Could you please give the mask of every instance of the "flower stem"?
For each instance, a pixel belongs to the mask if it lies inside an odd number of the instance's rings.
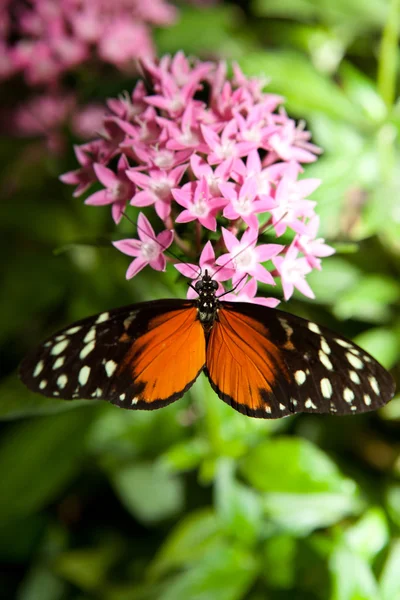
[[[377,82],[378,90],[388,109],[392,108],[395,98],[397,65],[398,57],[398,43],[400,24],[400,0],[391,0],[388,12],[387,20],[384,28],[379,52]]]

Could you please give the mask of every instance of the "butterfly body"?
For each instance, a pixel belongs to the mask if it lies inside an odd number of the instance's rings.
[[[389,373],[372,357],[353,343],[318,325],[282,311],[250,303],[226,302],[216,297],[217,284],[206,273],[194,286],[199,295],[195,300],[159,300],[123,307],[79,321],[52,336],[23,361],[20,371],[21,380],[32,390],[47,396],[66,399],[83,398],[103,399],[126,409],[152,409],[165,406],[183,396],[203,370],[219,397],[241,413],[254,417],[277,418],[300,412],[351,414],[376,409],[390,400],[394,393],[394,383]]]

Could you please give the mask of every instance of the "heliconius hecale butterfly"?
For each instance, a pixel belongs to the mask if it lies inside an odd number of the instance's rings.
[[[170,299],[147,302],[120,308],[81,320],[58,332],[41,345],[23,361],[20,371],[21,379],[29,389],[47,396],[65,399],[84,398],[103,399],[126,409],[153,409],[165,406],[183,396],[203,370],[219,397],[238,411],[251,417],[276,418],[300,412],[352,414],[378,409],[392,398],[395,388],[393,378],[375,359],[350,341],[314,323],[281,311],[254,304],[222,301],[216,297],[217,283],[206,273],[194,285],[199,296],[196,300]]]

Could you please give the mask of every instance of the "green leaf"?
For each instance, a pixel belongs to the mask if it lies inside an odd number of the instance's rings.
[[[298,438],[281,437],[264,442],[251,450],[242,462],[243,476],[257,489],[263,492],[263,506],[265,514],[279,527],[296,535],[303,535],[318,527],[330,525],[360,509],[354,482],[343,477],[334,463],[320,450],[308,441]]]
[[[174,529],[162,546],[150,567],[149,575],[152,577],[158,577],[168,571],[181,566],[187,565],[200,559],[213,548],[220,538],[220,525],[216,516],[211,509],[205,508],[184,516]]]
[[[359,554],[359,555],[370,563],[375,557],[386,545],[389,539],[389,529],[384,511],[379,507],[375,507],[369,509],[359,520],[357,523],[347,529],[345,533],[345,539],[349,547]]]
[[[380,596],[377,583],[373,573],[367,562],[358,555],[348,548],[344,546],[339,546],[334,552],[330,560],[330,569],[333,587],[331,600],[380,600]]]
[[[347,97],[360,107],[366,116],[374,122],[378,123],[384,120],[387,115],[387,110],[384,102],[378,91],[374,82],[352,64],[346,61],[341,63],[340,72],[342,85]]]
[[[339,87],[334,84],[330,79],[317,71],[305,56],[291,51],[282,50],[273,52],[258,52],[249,53],[239,60],[239,64],[246,75],[268,78],[270,82],[266,91],[282,94],[287,100],[287,106],[288,110],[304,116],[323,113],[361,127],[363,119],[352,103],[348,100]]]
[[[391,368],[399,361],[400,345],[396,331],[386,328],[373,328],[362,333],[355,337],[354,341],[373,356],[387,368]]]
[[[161,593],[158,600],[176,600],[181,598],[191,600],[208,600],[216,598],[220,600],[240,600],[246,597],[246,593],[252,584],[257,574],[258,564],[251,554],[243,548],[228,542],[221,542],[218,547],[210,551],[190,568],[170,581],[165,592]]]
[[[390,316],[390,310],[388,305],[397,301],[400,296],[400,285],[395,281],[389,277],[381,275],[366,275],[357,281],[357,285],[342,293],[335,305],[334,312],[339,319],[346,319],[355,317],[367,321],[381,322]]]
[[[296,493],[268,493],[264,495],[263,507],[266,515],[281,531],[290,533],[294,536],[302,536],[307,535],[314,530],[321,527],[327,527],[339,522],[343,519],[357,513],[361,510],[360,502],[355,493],[355,487],[350,480],[349,485],[340,493],[333,493],[327,492],[294,494]]]
[[[0,447],[0,471],[2,475],[2,492],[0,496],[0,520],[3,521],[32,513],[40,509],[60,492],[80,469],[85,448],[85,437],[94,414],[93,410],[87,407],[84,409],[71,411],[56,416],[40,417],[34,420],[13,425],[3,438]]]
[[[394,539],[380,577],[379,582],[382,600],[400,600],[400,579],[399,575],[400,571],[400,539]]]
[[[266,541],[264,548],[264,558],[263,562],[268,566],[263,575],[268,585],[274,588],[283,589],[291,589],[295,583],[296,569],[296,559],[297,541],[293,537],[286,535],[277,535]]]
[[[180,479],[157,463],[146,462],[146,463],[125,466],[112,472],[111,477],[116,491],[125,507],[136,517],[143,522],[155,522],[176,515],[183,508],[183,487]]]
[[[234,6],[220,4],[219,6],[197,7],[181,5],[179,18],[176,23],[157,31],[155,35],[160,53],[170,53],[185,49],[185,53],[200,56],[215,52],[221,55],[233,57],[242,55],[252,44],[250,36],[245,35],[242,29],[238,29],[240,14]]]
[[[111,567],[119,552],[119,544],[109,540],[96,548],[82,548],[61,553],[54,562],[53,566],[56,573],[61,577],[72,583],[83,590],[98,590],[106,582],[108,569]]]
[[[236,481],[235,476],[235,469],[234,462],[228,459],[221,459],[218,463],[215,482],[215,504],[218,516],[225,530],[233,539],[236,538],[243,543],[248,544],[254,543],[259,535],[262,523],[262,507],[260,495],[250,488]]]
[[[306,439],[281,436],[262,442],[248,453],[242,462],[242,471],[244,476],[256,489],[266,492],[305,494],[325,492],[340,493],[350,485],[354,490],[354,484],[342,476],[337,466],[318,448]]]
[[[321,271],[317,270],[313,270],[307,277],[307,281],[311,286],[319,302],[330,304],[334,303],[336,298],[340,297],[350,287],[352,287],[359,281],[361,274],[360,270],[345,259],[333,256],[323,262],[323,267]]]
[[[209,447],[205,439],[195,437],[194,439],[189,439],[172,447],[164,454],[163,459],[170,468],[176,471],[182,471],[191,470],[198,466],[201,460],[206,456],[209,451]]]
[[[388,489],[386,493],[386,503],[388,512],[391,518],[396,525],[400,527],[400,485],[391,485]]]
[[[379,0],[338,0],[334,3],[324,0],[285,0],[285,2],[278,0],[255,0],[254,4],[255,8],[256,14],[303,20],[322,20],[323,23],[331,24],[336,27],[342,27],[346,25],[356,31],[360,28],[373,27],[384,23],[387,14],[386,3]]]
[[[42,600],[63,600],[66,596],[66,584],[57,577],[49,568],[42,565],[38,565],[32,569],[21,585],[18,591],[17,600],[36,600],[39,598]]]

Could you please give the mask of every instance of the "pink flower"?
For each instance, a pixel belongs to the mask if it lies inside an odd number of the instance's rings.
[[[160,219],[164,220],[169,216],[171,209],[172,189],[178,185],[182,176],[186,169],[186,165],[182,165],[168,172],[153,169],[149,171],[149,175],[136,171],[132,169],[127,172],[127,177],[143,190],[135,194],[131,200],[131,205],[138,206],[148,206],[154,204],[157,213]]]
[[[229,301],[233,301],[246,302],[258,304],[272,308],[275,308],[280,302],[278,299],[270,297],[271,298],[259,297],[256,296],[257,290],[257,282],[255,278],[251,278],[248,282],[241,286],[240,286],[234,291],[224,294],[224,300]]]
[[[301,235],[297,235],[295,239],[295,244],[304,255],[312,268],[321,269],[321,262],[318,257],[324,257],[329,256],[335,253],[335,249],[325,243],[323,238],[316,238],[317,232],[318,232],[320,219],[316,214],[310,220],[306,226],[307,233]]]
[[[85,200],[85,204],[97,206],[112,204],[112,218],[117,225],[121,219],[127,203],[134,192],[134,186],[128,178],[126,172],[129,167],[129,163],[124,155],[121,155],[117,167],[117,175],[110,169],[100,164],[94,164],[93,168],[98,179],[106,188],[91,195]]]
[[[209,164],[219,164],[227,159],[239,157],[246,155],[254,148],[254,144],[247,142],[236,142],[237,130],[237,123],[233,120],[228,123],[224,128],[220,136],[210,127],[203,125],[201,129],[204,138],[211,152],[209,152],[208,160]]]
[[[268,142],[270,148],[275,152],[277,156],[284,160],[308,163],[316,160],[315,154],[320,154],[320,148],[308,142],[309,136],[308,132],[304,132],[301,127],[296,127],[295,122],[287,117],[286,113],[282,111],[280,116],[274,121],[281,123],[281,127],[269,137]]]
[[[227,182],[229,178],[233,175],[233,160],[229,159],[219,164],[215,170],[203,159],[196,154],[192,154],[190,161],[191,170],[197,179],[205,178],[209,187],[210,193],[214,196],[220,196],[221,193],[219,185],[223,182]]]
[[[172,243],[174,235],[173,231],[165,230],[156,235],[150,223],[143,213],[139,213],[137,225],[139,240],[133,239],[125,239],[112,243],[116,248],[127,255],[136,257],[131,263],[127,271],[126,276],[127,280],[133,277],[147,265],[149,265],[154,269],[160,271],[164,271],[166,266],[166,260],[163,253]]]
[[[309,179],[297,180],[299,168],[295,162],[291,162],[287,167],[277,187],[275,198],[278,207],[272,210],[273,222],[278,236],[283,234],[288,226],[298,233],[306,233],[305,223],[298,218],[309,217],[313,217],[316,203],[304,198],[310,194],[320,185],[320,180],[311,178]]]
[[[280,276],[281,277],[285,300],[288,300],[292,295],[295,287],[303,294],[310,298],[315,298],[314,293],[305,279],[305,275],[312,271],[312,268],[306,258],[302,257],[298,258],[298,248],[292,243],[284,257],[278,256],[271,259],[277,269]]]
[[[110,22],[104,30],[99,42],[98,47],[99,54],[102,59],[116,65],[121,68],[126,68],[134,58],[149,56],[154,55],[154,50],[148,28],[141,23],[135,23],[134,19],[128,20],[126,16],[122,16]]]
[[[236,271],[232,279],[233,285],[236,285],[244,276],[249,275],[253,276],[257,280],[275,286],[275,282],[272,276],[260,263],[265,262],[277,256],[285,247],[277,244],[264,244],[256,246],[258,238],[258,233],[257,229],[247,229],[242,236],[240,242],[228,229],[222,228],[223,237],[228,253],[221,255],[216,261],[219,265],[232,268]]]
[[[255,178],[248,178],[241,186],[230,183],[221,183],[219,186],[224,197],[229,200],[229,204],[224,209],[223,216],[231,220],[242,218],[245,223],[252,229],[258,229],[257,213],[268,211],[275,206],[274,200],[266,196],[259,197],[257,193],[257,183]]]
[[[181,223],[185,223],[196,220],[204,227],[213,231],[216,231],[216,220],[215,215],[227,202],[221,197],[213,198],[210,193],[206,179],[202,178],[199,182],[194,182],[186,184],[183,188],[172,190],[173,196],[177,203],[186,208],[176,218],[176,222]]]

